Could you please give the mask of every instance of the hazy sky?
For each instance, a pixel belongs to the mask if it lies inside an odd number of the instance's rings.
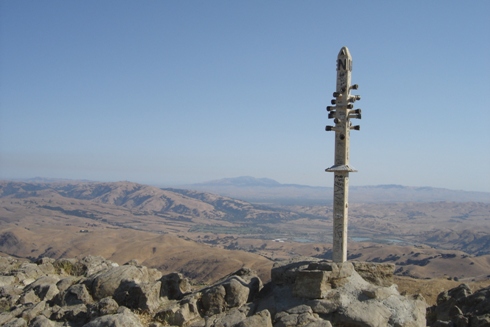
[[[399,184],[490,192],[490,8],[490,1],[260,1],[0,1],[0,178],[48,177],[110,181],[126,180],[145,183],[170,185],[246,175],[271,178],[283,183],[332,186],[333,174],[324,172],[334,161],[334,132],[324,132],[325,125],[332,124],[325,109],[335,88],[335,59],[341,47],[347,45],[353,57],[352,82],[360,85],[358,92],[363,98],[356,107],[362,108],[361,131],[351,132],[351,163],[360,172],[351,174],[350,185]]]

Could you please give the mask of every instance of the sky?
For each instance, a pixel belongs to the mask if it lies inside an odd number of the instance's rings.
[[[347,46],[353,58],[352,82],[360,85],[356,93],[362,97],[355,108],[362,108],[361,131],[351,131],[350,163],[359,171],[350,175],[350,185],[395,184],[490,192],[490,112],[488,96],[490,92],[490,1],[288,1],[109,1],[0,1],[0,180],[37,177],[119,181],[123,180],[156,185],[179,185],[240,176],[275,178],[278,182],[332,187],[334,174],[324,172],[334,161],[334,132],[325,132],[325,125],[332,125],[325,108],[330,102],[336,83],[336,57],[342,46]]]

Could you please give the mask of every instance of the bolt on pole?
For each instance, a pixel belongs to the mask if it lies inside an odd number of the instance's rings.
[[[325,170],[334,173],[333,224],[333,262],[340,263],[347,261],[348,215],[348,195],[349,173],[357,171],[349,164],[350,130],[360,130],[360,125],[352,126],[351,119],[361,119],[361,109],[353,109],[354,102],[360,100],[360,95],[350,95],[350,90],[357,90],[358,84],[351,85],[352,58],[347,47],[342,47],[337,58],[337,72],[336,91],[332,94],[335,99],[331,100],[332,105],[326,108],[329,113],[328,118],[334,120],[335,126],[326,126],[326,131],[335,131],[335,152],[334,165]]]

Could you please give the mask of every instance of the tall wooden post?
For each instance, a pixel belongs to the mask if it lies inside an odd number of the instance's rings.
[[[340,263],[347,261],[348,217],[348,192],[349,172],[357,172],[349,163],[350,130],[359,130],[360,126],[352,126],[350,119],[354,118],[361,119],[361,109],[353,109],[353,104],[356,100],[360,100],[360,95],[351,95],[350,90],[359,88],[357,84],[351,85],[352,58],[347,47],[342,47],[337,58],[337,75],[336,90],[333,94],[334,99],[330,102],[335,106],[328,106],[326,111],[329,111],[329,119],[333,118],[336,126],[326,126],[326,131],[335,131],[335,154],[334,165],[325,170],[328,172],[334,172],[334,188],[333,211],[334,228],[333,229],[333,262]]]

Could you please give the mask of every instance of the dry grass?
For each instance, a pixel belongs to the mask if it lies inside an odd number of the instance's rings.
[[[456,287],[462,283],[458,281],[440,278],[432,279],[417,279],[406,277],[395,276],[395,282],[398,286],[399,292],[409,294],[409,295],[420,294],[424,297],[429,306],[436,304],[437,296],[442,292]],[[473,292],[479,289],[490,286],[490,280],[484,280],[486,281],[468,282],[466,283]]]

